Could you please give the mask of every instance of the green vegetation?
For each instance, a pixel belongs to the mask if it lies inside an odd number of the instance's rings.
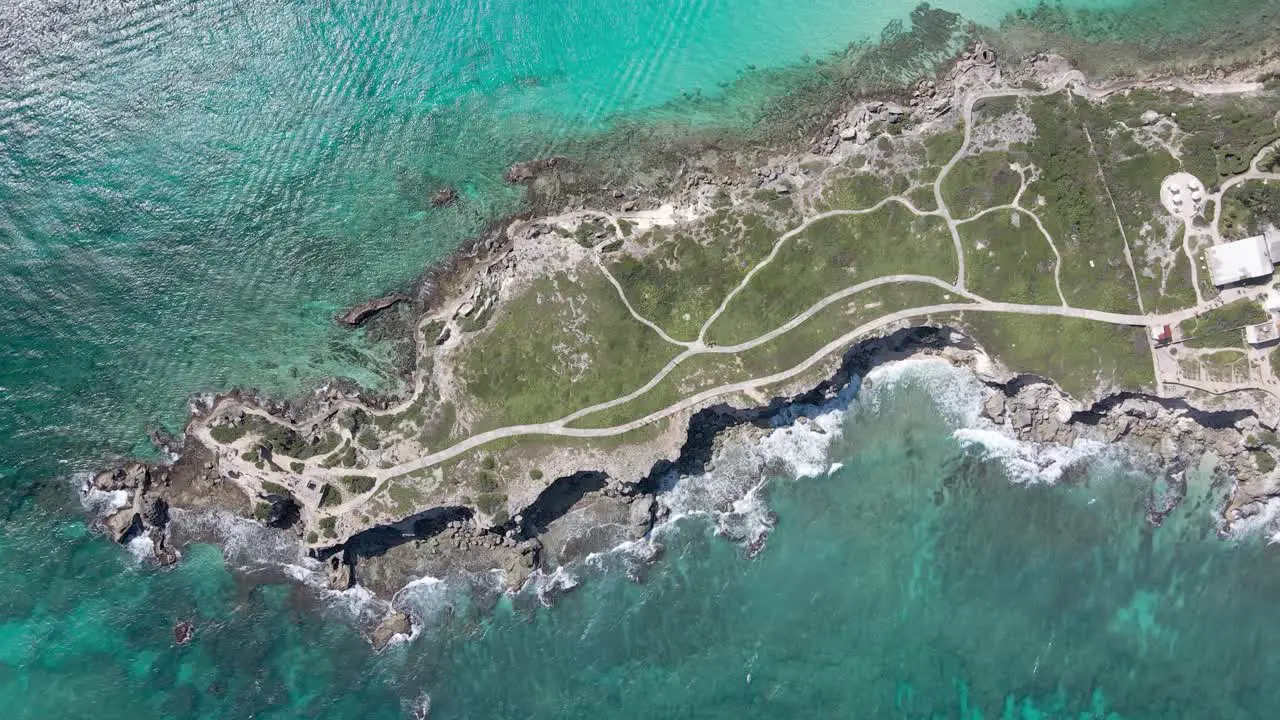
[[[308,544],[313,544],[318,543],[319,537],[315,531],[308,531],[305,539]]]
[[[523,295],[512,300],[487,334],[478,337],[459,358],[458,374],[465,382],[467,391],[487,412],[470,427],[473,432],[509,424],[552,420],[580,408],[625,394],[647,381],[677,351],[649,328],[632,319],[613,288],[600,274],[583,268],[576,278],[560,275],[535,281]]]
[[[641,315],[656,323],[676,339],[694,340],[701,326],[728,293],[755,264],[768,255],[779,234],[759,216],[724,210],[691,228],[673,232],[663,229],[654,230],[645,238],[653,248],[642,257],[621,257],[609,265],[610,271],[625,290],[631,303]]]
[[[1212,352],[1199,355],[1195,358],[1199,363],[1204,379],[1217,382],[1235,382],[1238,376],[1247,379],[1249,372],[1249,365],[1248,358],[1243,350],[1232,349]]]
[[[1227,239],[1238,239],[1260,234],[1269,227],[1280,227],[1280,183],[1275,185],[1260,181],[1249,181],[1231,188],[1224,194],[1221,222],[1222,235]]]
[[[364,427],[356,438],[356,442],[363,447],[372,450],[377,450],[380,446],[380,441],[377,433],[373,427]]]
[[[1010,165],[1015,163],[1026,164],[1025,152],[988,152],[977,155],[968,155],[956,163],[944,179],[942,185],[943,197],[952,216],[958,219],[969,217],[987,208],[1012,203],[1021,186],[1022,178]]]
[[[355,447],[349,444],[344,443],[343,447],[336,453],[321,463],[321,468],[330,469],[340,466],[345,467],[354,467],[357,463],[357,451]]]
[[[1014,371],[1033,374],[1053,379],[1067,392],[1079,399],[1091,397],[1099,385],[1130,389],[1151,388],[1154,384],[1153,364],[1144,328],[1117,326],[1084,320],[1051,316],[1029,316],[1000,313],[975,312],[965,314],[961,322],[970,328],[978,342],[993,353]]]
[[[945,165],[960,149],[963,143],[963,131],[953,130],[926,137],[924,141],[927,162],[932,165],[939,166]]]
[[[342,476],[341,481],[343,485],[348,491],[354,495],[358,495],[366,493],[373,489],[376,480],[373,477],[361,475]]]
[[[932,275],[947,281],[954,279],[957,271],[954,247],[945,223],[936,218],[916,216],[899,203],[891,203],[874,212],[860,215],[830,217],[816,222],[784,243],[772,262],[755,275],[747,286],[736,296],[709,330],[707,341],[723,345],[736,344],[758,336],[786,322],[829,294],[859,283],[887,275],[905,273]]]
[[[412,483],[404,482],[396,482],[389,485],[387,493],[398,515],[407,515],[419,508],[425,499],[425,495]]]
[[[1264,450],[1257,450],[1251,454],[1259,471],[1263,473],[1271,473],[1276,467],[1276,461],[1270,453]]]
[[[284,486],[270,481],[263,481],[261,484],[264,492],[268,494],[272,494],[287,497],[291,495],[290,490]]]
[[[340,505],[343,501],[343,496],[340,490],[330,484],[327,483],[322,486],[319,501],[319,507],[328,507]]]
[[[497,490],[500,486],[497,476],[491,470],[482,470],[476,473],[472,486],[477,490],[481,492],[491,492]]]
[[[959,231],[966,255],[967,281],[968,289],[988,299],[1019,303],[1057,305],[1061,303],[1054,280],[1055,257],[1048,242],[1029,215],[1011,210],[998,210],[961,226]]]
[[[318,525],[325,538],[335,538],[337,537],[335,529],[336,525],[336,518],[331,516],[322,518],[319,520]]]
[[[474,503],[479,510],[487,515],[494,515],[499,509],[505,509],[505,505],[508,499],[507,495],[495,492],[488,492],[477,495],[474,500]]]
[[[264,502],[259,502],[254,505],[253,512],[253,518],[260,522],[264,522],[270,518],[271,511],[272,507],[270,503]]]
[[[544,475],[542,470],[536,468],[529,470],[529,478],[535,481],[540,481],[543,479]]]
[[[248,432],[249,428],[248,423],[240,423],[238,424],[229,423],[210,427],[210,435],[216,442],[224,444],[229,444],[234,442],[242,437]]]
[[[1267,321],[1267,314],[1258,303],[1250,300],[1240,300],[1212,310],[1207,313],[1183,322],[1180,327],[1187,347],[1200,348],[1239,346],[1243,344],[1242,327]]]
[[[630,402],[602,412],[591,414],[572,424],[576,427],[611,427],[640,418],[669,406],[689,395],[726,384],[769,375],[798,365],[835,339],[876,318],[898,310],[963,300],[933,286],[914,283],[903,283],[872,288],[824,308],[799,326],[768,343],[738,354],[706,354],[693,357],[683,363],[648,393]]]
[[[1063,259],[1060,275],[1063,293],[1070,304],[1077,307],[1123,312],[1137,312],[1135,282],[1124,257],[1124,244],[1099,167],[1099,160],[1092,154],[1090,138],[1104,135],[1105,128],[1087,129],[1091,121],[1104,120],[1093,114],[1087,104],[1070,102],[1060,94],[1030,101],[1028,111],[1037,126],[1038,135],[1028,148],[1030,159],[1040,170],[1040,178],[1029,185],[1025,195],[1026,205],[1037,213],[1054,240]]]
[[[305,463],[298,461],[290,461],[290,469],[293,473],[298,474],[302,473],[305,469]]]

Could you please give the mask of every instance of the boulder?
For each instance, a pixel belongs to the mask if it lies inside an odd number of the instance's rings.
[[[330,588],[337,591],[344,591],[351,588],[354,584],[354,577],[351,564],[345,563],[341,554],[335,554],[329,558],[328,565],[328,578]]]
[[[437,208],[446,206],[455,202],[459,196],[458,192],[454,188],[448,187],[444,187],[435,192],[430,201],[432,206]]]
[[[985,400],[983,409],[986,416],[994,422],[998,424],[1003,423],[1005,412],[1005,398],[1003,392],[997,391],[990,394]]]
[[[386,647],[396,635],[409,635],[412,630],[412,620],[408,614],[396,611],[387,616],[373,631],[371,640],[375,650],[380,650]]]
[[[194,633],[194,626],[191,622],[185,621],[180,621],[174,625],[173,630],[174,640],[177,645],[185,645],[189,643],[193,637]]]
[[[138,535],[143,529],[142,517],[133,508],[129,507],[119,511],[104,520],[104,525],[114,542],[122,544],[127,542]]]

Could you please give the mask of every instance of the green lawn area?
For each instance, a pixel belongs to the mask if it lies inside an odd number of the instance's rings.
[[[759,216],[721,210],[701,223],[672,232],[665,229],[656,230],[642,242],[653,246],[642,258],[622,257],[610,264],[610,270],[626,291],[629,299],[638,312],[660,326],[674,338],[688,340],[695,339],[701,326],[728,293],[755,264],[770,252],[780,233],[769,227]]]
[[[964,315],[962,323],[970,329],[977,341],[1014,371],[1039,375],[1053,379],[1067,392],[1078,399],[1090,398],[1099,386],[1117,387],[1133,390],[1154,388],[1154,370],[1144,328],[1113,325],[1084,320],[1051,316],[1030,316],[1002,313],[971,312]]]
[[[471,432],[512,424],[553,420],[580,408],[625,394],[644,383],[679,350],[630,316],[612,286],[595,268],[581,268],[575,278],[563,273],[537,280],[520,296],[509,301],[487,331],[476,337],[457,361],[456,372],[464,382],[466,393],[478,402],[479,417],[472,421]]]
[[[999,210],[960,226],[960,232],[966,255],[967,285],[970,290],[990,299],[1028,304],[1061,305],[1054,280],[1055,257],[1048,242],[1029,215],[1011,210]]]
[[[918,217],[898,203],[891,203],[876,211],[862,215],[829,217],[817,222],[785,243],[771,264],[762,269],[733,300],[709,331],[707,341],[719,344],[736,344],[758,336],[784,323],[829,294],[858,283],[887,275],[906,273],[932,275],[950,283],[957,273],[954,247],[944,222],[932,217]]]
[[[1258,303],[1250,300],[1240,300],[1215,309],[1201,316],[1185,321],[1180,326],[1187,347],[1198,348],[1227,347],[1243,346],[1242,326],[1265,322],[1269,316]]]

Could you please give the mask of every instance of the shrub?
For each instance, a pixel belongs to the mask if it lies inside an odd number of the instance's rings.
[[[342,478],[342,482],[348,491],[355,495],[366,493],[373,489],[376,480],[373,477],[360,475],[347,476]]]
[[[314,544],[319,541],[319,537],[315,531],[309,531],[306,536],[306,542],[309,544]]]
[[[487,515],[494,515],[500,510],[505,511],[505,505],[507,498],[506,494],[496,493],[482,493],[475,498],[475,504],[477,508]]]
[[[305,464],[299,461],[292,461],[290,464],[290,468],[293,473],[298,474],[302,473],[305,469]]]
[[[540,469],[534,468],[529,471],[529,477],[535,481],[539,481],[543,479],[544,475]]]
[[[217,442],[225,444],[232,443],[245,435],[247,431],[247,427],[243,424],[226,424],[210,427],[210,436]]]
[[[499,486],[498,481],[495,475],[488,471],[480,471],[476,476],[474,484],[475,488],[482,493],[487,492],[492,492],[497,490]]]
[[[285,497],[289,497],[291,493],[289,489],[279,484],[269,481],[263,481],[262,484],[263,491],[268,494],[272,494]]]
[[[332,538],[336,538],[337,536],[335,531],[336,521],[335,517],[330,516],[321,519],[318,524],[325,537]]]
[[[321,489],[319,504],[320,507],[328,507],[338,505],[343,502],[343,497],[341,491],[334,487],[330,484],[326,483]]]
[[[270,503],[264,502],[257,502],[253,509],[253,518],[259,521],[266,521],[270,516],[272,507]]]

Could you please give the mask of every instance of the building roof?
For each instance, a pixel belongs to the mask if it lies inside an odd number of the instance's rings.
[[[1273,272],[1273,263],[1268,241],[1264,236],[1260,235],[1240,240],[1213,246],[1208,249],[1207,254],[1208,262],[1213,284],[1219,286],[1268,275]]]
[[[1246,341],[1252,345],[1263,345],[1280,339],[1280,329],[1274,321],[1250,326],[1245,328],[1245,333]]]

